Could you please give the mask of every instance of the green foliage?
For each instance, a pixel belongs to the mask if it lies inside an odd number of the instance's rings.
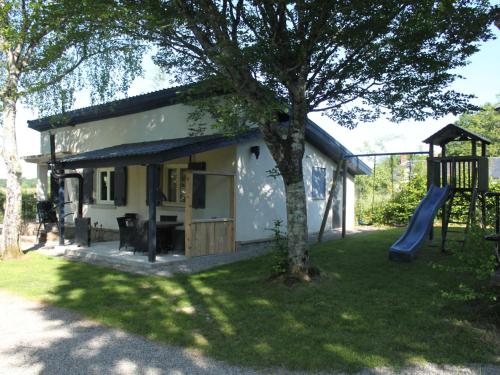
[[[401,187],[401,190],[397,193],[387,202],[378,205],[374,211],[373,222],[379,224],[398,225],[408,223],[416,208],[426,193],[426,177],[421,175],[415,175],[408,183],[404,183]]]
[[[138,44],[112,27],[111,19],[118,10],[112,2],[98,2],[83,0],[60,0],[47,2],[41,0],[19,1],[5,1],[0,12],[0,53],[2,60],[0,67],[0,98],[21,99],[42,113],[56,113],[69,109],[74,103],[74,92],[86,88],[95,101],[103,100],[124,91],[137,74],[141,73],[141,59],[144,49]],[[16,79],[12,79],[14,71]]]
[[[22,219],[25,221],[36,221],[36,201],[37,203],[36,195],[31,191],[23,189],[22,194]],[[0,189],[0,222],[4,217],[5,193],[4,189]]]
[[[489,104],[484,105],[480,110],[466,113],[460,116],[456,123],[458,125],[478,135],[488,138],[492,143],[488,147],[488,156],[492,156],[496,157],[500,156],[500,113],[494,109],[499,106],[498,102],[497,105]],[[471,147],[470,142],[452,142],[447,148],[448,155],[471,155]]]
[[[128,30],[133,36],[145,38],[159,47],[155,62],[176,76],[176,81],[185,83],[209,79],[216,81],[221,92],[229,92],[238,99],[228,101],[229,107],[236,109],[258,123],[267,123],[275,116],[275,112],[287,106],[293,111],[299,91],[304,89],[308,110],[317,110],[322,105],[328,115],[343,125],[353,127],[359,121],[369,121],[385,114],[395,120],[411,118],[424,119],[430,115],[437,116],[451,112],[457,114],[470,107],[467,103],[469,97],[446,88],[457,76],[449,71],[467,63],[467,57],[477,51],[479,42],[493,37],[488,28],[491,21],[490,4],[482,0],[459,2],[416,1],[404,3],[392,1],[383,3],[368,1],[355,3],[338,1],[281,2],[210,2],[208,6],[204,1],[161,2],[152,1],[127,1],[129,13],[137,19]]]
[[[273,277],[286,274],[289,270],[288,251],[287,241],[286,234],[282,231],[282,227],[283,221],[278,219],[273,222],[274,225],[272,229],[268,229],[273,232],[273,245],[271,251],[272,262],[271,263],[271,276]]]
[[[36,206],[37,200],[36,195],[35,193],[24,190],[23,190],[22,199],[22,219],[27,222],[36,220]]]
[[[385,158],[376,163],[372,176],[356,176],[356,216],[361,223],[384,224],[406,224],[426,191],[426,167],[425,156],[413,156],[406,158],[395,157]]]

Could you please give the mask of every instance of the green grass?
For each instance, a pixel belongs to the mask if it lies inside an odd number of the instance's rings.
[[[196,274],[165,279],[158,277],[134,275],[96,266],[30,254],[21,260],[0,263],[0,287],[11,292],[73,310],[102,323],[144,336],[161,342],[195,348],[208,355],[235,364],[257,367],[282,367],[305,370],[356,370],[381,366],[399,367],[427,361],[439,364],[499,363],[500,348],[494,313],[490,309],[485,313],[480,303],[473,304],[443,296],[455,295],[459,284],[471,282],[466,276],[436,268],[432,263],[447,267],[455,265],[456,257],[440,255],[436,248],[424,248],[416,262],[409,264],[394,263],[387,260],[387,249],[400,233],[398,229],[354,236],[346,239],[328,242],[312,248],[312,259],[327,275],[320,282],[289,288],[279,283],[266,281],[271,259],[266,256]]]

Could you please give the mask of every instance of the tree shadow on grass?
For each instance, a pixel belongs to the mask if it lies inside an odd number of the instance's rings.
[[[442,288],[454,281],[451,276],[433,269],[428,263],[437,257],[434,249],[425,249],[416,263],[400,264],[387,261],[387,248],[395,238],[376,233],[343,241],[333,241],[313,249],[313,259],[328,275],[320,282],[312,285],[301,285],[291,289],[279,284],[266,281],[270,258],[266,256],[226,266],[194,275],[181,275],[168,279],[158,277],[135,275],[81,263],[63,262],[58,269],[60,281],[49,299],[57,305],[72,309],[98,321],[160,342],[199,349],[203,353],[234,364],[256,367],[283,367],[296,370],[345,370],[350,371],[382,366],[400,367],[424,361],[439,364],[494,363],[498,358],[497,334],[471,322],[439,294]]]
[[[41,375],[74,374],[211,374],[234,373],[235,369],[213,361],[207,360],[192,351],[176,347],[166,347],[134,335],[129,335],[117,330],[107,328],[89,321],[82,320],[78,315],[58,308],[38,306],[27,311],[29,316],[44,326],[43,335],[34,331],[34,336],[24,338],[30,343],[21,343],[3,351],[2,357],[12,359],[8,362],[15,362],[15,367],[22,373],[36,373]],[[243,374],[255,374],[253,370],[242,371]]]

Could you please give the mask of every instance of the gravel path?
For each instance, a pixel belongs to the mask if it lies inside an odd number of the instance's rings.
[[[44,374],[48,375],[71,374],[142,374],[146,375],[167,374],[258,374],[254,371],[235,368],[207,358],[189,350],[160,345],[130,334],[104,327],[65,310],[39,304],[0,292],[0,309],[2,317],[0,321],[0,374],[19,375]]]
[[[30,375],[127,374],[152,375],[167,374],[171,375],[198,374],[292,374],[279,368],[263,372],[259,372],[249,369],[235,367],[213,360],[191,350],[157,344],[131,334],[105,327],[66,310],[41,304],[0,292],[0,374],[19,375]],[[405,368],[396,373],[401,374],[476,374],[487,375],[500,374],[500,367],[492,366],[472,366],[467,368],[452,366],[437,366],[429,364],[422,366]],[[381,374],[394,374],[392,370],[385,368],[361,371],[358,375]]]

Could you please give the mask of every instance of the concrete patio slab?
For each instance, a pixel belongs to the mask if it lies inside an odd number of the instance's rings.
[[[79,246],[70,242],[64,245],[46,245],[38,251],[46,255],[61,256],[97,262],[111,263],[119,265],[150,269],[159,268],[179,262],[185,262],[188,258],[181,254],[174,253],[166,254],[158,254],[156,258],[156,262],[149,262],[147,254],[140,252],[133,253],[132,249],[123,249],[119,250],[119,241],[109,241],[107,242],[98,242],[88,247]]]

